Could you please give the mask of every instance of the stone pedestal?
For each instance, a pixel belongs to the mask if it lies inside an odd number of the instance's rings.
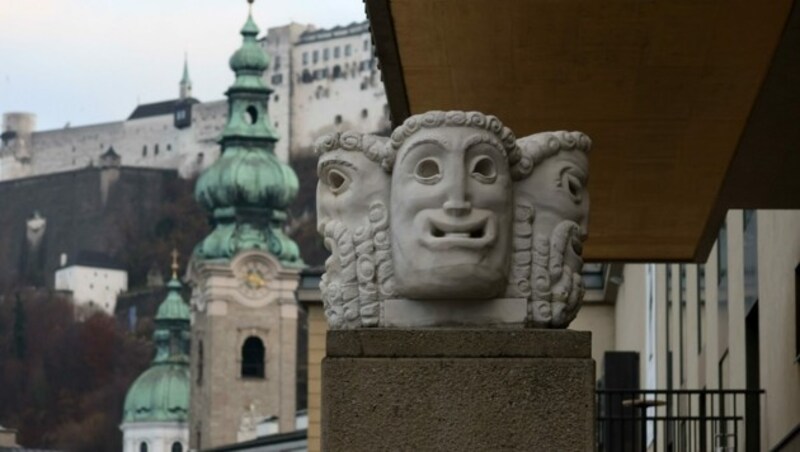
[[[446,451],[485,451],[512,450],[537,451],[590,451],[595,449],[594,410],[594,362],[591,358],[591,333],[563,330],[483,329],[420,329],[414,330],[362,329],[328,331],[327,354],[322,366],[322,442],[324,451],[377,451],[381,450]]]

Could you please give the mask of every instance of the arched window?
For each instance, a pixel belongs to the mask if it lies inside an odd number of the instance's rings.
[[[142,152],[142,156],[145,157],[147,156],[147,146],[145,145],[144,144]]]
[[[183,452],[183,445],[179,442],[174,442],[171,447],[171,452]]]
[[[148,444],[145,442],[141,442],[139,446],[139,452],[148,452],[149,450]]]
[[[265,348],[262,341],[258,337],[250,336],[245,341],[242,347],[241,354],[241,376],[249,378],[264,378],[265,372]]]

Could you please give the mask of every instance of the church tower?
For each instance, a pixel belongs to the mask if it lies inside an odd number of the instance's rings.
[[[189,273],[193,284],[192,307],[193,312],[191,362],[192,367],[190,441],[192,449],[203,449],[254,439],[256,424],[273,416],[278,417],[279,432],[294,431],[296,404],[296,363],[298,306],[295,297],[302,262],[297,245],[284,234],[286,211],[299,190],[296,174],[275,156],[274,149],[278,137],[268,114],[268,102],[271,91],[261,76],[270,61],[255,38],[259,31],[250,13],[241,32],[243,43],[230,59],[230,66],[237,78],[226,93],[229,106],[228,120],[220,140],[222,152],[218,160],[201,175],[195,189],[195,198],[209,213],[213,230],[195,249]]]
[[[179,84],[179,96],[181,100],[191,98],[192,94],[192,83],[189,76],[188,65],[188,58],[189,57],[185,56],[184,63],[183,74]]]
[[[155,319],[155,329],[153,337],[156,350],[151,367],[140,375],[131,386],[126,396],[123,412],[123,420],[120,427],[123,432],[123,452],[136,452],[145,451],[156,452],[165,451],[180,452],[187,451],[189,431],[187,423],[188,418],[190,387],[189,353],[190,319],[190,309],[181,297],[182,286],[177,277],[177,252],[173,251],[172,279],[168,284],[168,294],[159,307]]]

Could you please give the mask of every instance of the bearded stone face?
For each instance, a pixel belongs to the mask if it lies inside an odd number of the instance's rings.
[[[589,203],[589,196],[587,191],[588,171],[588,157],[586,153],[578,150],[572,151],[561,151],[552,156],[545,159],[535,166],[530,176],[517,183],[515,189],[517,197],[528,200],[535,207],[536,221],[542,230],[552,231],[558,223],[564,220],[569,220],[578,224],[581,228],[581,233],[585,235],[588,225]]]
[[[390,215],[396,291],[399,296],[412,299],[483,299],[497,296],[502,293],[507,278],[512,210],[511,179],[509,168],[502,145],[494,135],[484,129],[468,127],[440,127],[420,130],[409,137],[398,150],[393,171]]]
[[[388,225],[389,175],[375,162],[367,157],[361,149],[334,149],[323,154],[319,159],[318,168],[319,183],[317,189],[318,228],[331,255],[326,262],[326,270],[321,287],[327,317],[331,326],[337,328],[351,328],[363,326],[377,326],[380,310],[379,301],[380,293],[390,290],[391,267],[386,265],[389,261]]]
[[[354,233],[358,227],[364,224],[369,212],[370,205],[377,201],[388,205],[389,196],[390,176],[375,162],[366,157],[363,152],[339,149],[323,154],[318,161],[317,212],[317,227],[322,232],[326,224],[333,220],[338,220]]]

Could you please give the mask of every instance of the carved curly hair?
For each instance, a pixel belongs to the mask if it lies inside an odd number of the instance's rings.
[[[467,127],[483,129],[489,131],[499,139],[509,163],[512,168],[518,163],[521,157],[521,152],[516,142],[515,136],[509,128],[504,126],[497,117],[473,111],[469,112],[459,111],[430,111],[425,113],[414,115],[406,119],[403,124],[397,127],[393,132],[389,141],[386,146],[385,156],[382,165],[385,170],[391,172],[398,151],[407,139],[422,128],[453,127]]]
[[[315,154],[320,155],[337,150],[354,151],[362,151],[367,158],[381,165],[385,157],[385,149],[384,145],[388,139],[383,137],[351,131],[346,131],[323,135],[315,141],[314,150]]]
[[[584,133],[576,131],[565,131],[542,132],[518,139],[517,143],[521,151],[521,158],[518,163],[512,170],[517,172],[514,175],[517,180],[522,179],[530,175],[534,167],[546,159],[555,155],[562,150],[569,151],[576,150],[588,153],[592,145],[591,139]]]

